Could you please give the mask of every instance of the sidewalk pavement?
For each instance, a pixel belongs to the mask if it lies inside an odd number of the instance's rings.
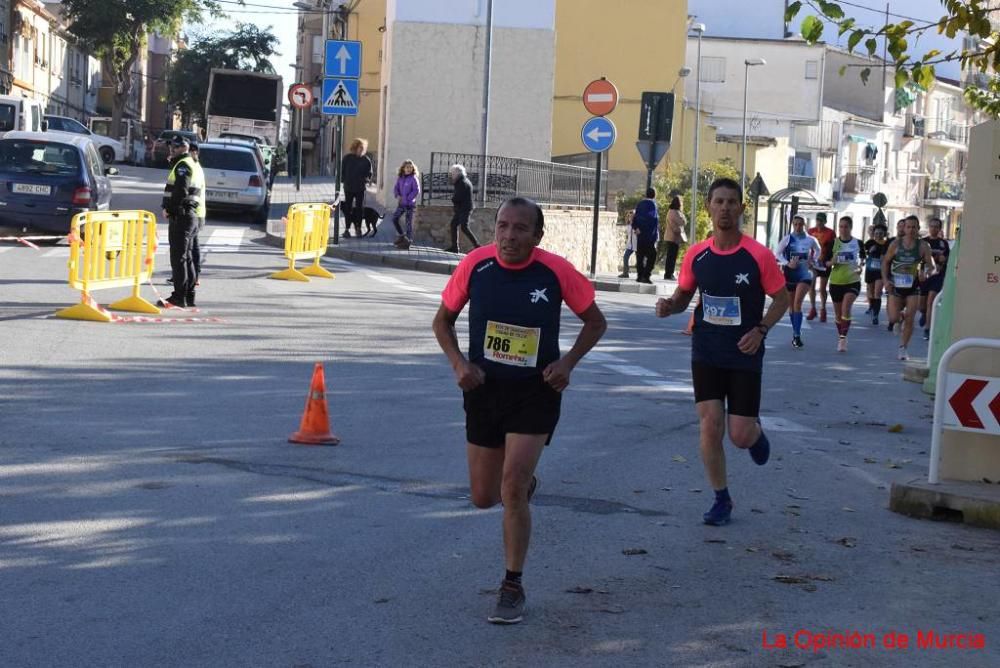
[[[388,217],[380,223],[375,238],[339,237],[338,244],[333,245],[333,234],[326,255],[353,262],[450,275],[463,256],[432,247],[413,244],[407,251],[392,246],[396,235]],[[280,221],[286,214],[290,204],[302,202],[335,202],[336,192],[332,179],[325,177],[306,177],[301,180],[301,189],[296,191],[293,177],[281,176],[276,178],[272,190],[270,215],[266,230],[268,243],[280,247],[284,242],[284,229]],[[633,278],[625,279],[609,274],[599,274],[590,280],[598,291],[667,295],[673,292],[677,282],[654,277],[653,284],[639,284]]]

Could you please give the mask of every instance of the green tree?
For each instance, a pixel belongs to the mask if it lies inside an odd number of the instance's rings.
[[[672,162],[667,165],[666,173],[655,174],[653,184],[657,194],[656,202],[660,213],[662,240],[667,210],[674,194],[680,195],[682,200],[682,211],[690,222],[692,195],[691,183],[692,167],[684,163]],[[711,183],[718,178],[728,178],[739,181],[739,170],[729,158],[699,166],[698,181],[699,200],[696,226],[697,240],[702,240],[708,237],[713,227],[706,209],[705,199]],[[616,201],[620,220],[624,220],[625,214],[633,209],[644,196],[644,188],[629,194],[620,196]],[[686,248],[682,246],[678,258],[678,267]],[[662,241],[658,252],[661,257],[666,248]]]
[[[148,34],[154,32],[166,35],[176,35],[183,20],[198,21],[205,12],[218,16],[222,13],[215,0],[61,0],[70,31],[101,60],[104,71],[111,79],[109,83],[113,89],[112,128],[115,135],[120,134],[120,122],[134,83],[132,69],[145,47]]]
[[[167,75],[169,100],[177,106],[181,113],[185,126],[204,119],[207,96],[209,73],[212,68],[220,68],[268,73],[275,73],[271,58],[282,55],[277,52],[278,38],[271,32],[272,28],[261,29],[254,25],[239,23],[235,31],[220,35],[210,34],[197,36],[187,48],[179,52]]]
[[[960,60],[963,70],[986,73],[1000,70],[1000,41],[989,19],[999,10],[993,7],[994,0],[940,0],[945,12],[937,21],[919,22],[908,20],[886,23],[880,27],[862,27],[836,2],[824,0],[797,0],[788,5],[785,20],[790,23],[806,5],[816,12],[804,17],[800,25],[800,32],[807,42],[814,43],[820,40],[827,26],[835,27],[838,37],[848,33],[847,44],[850,53],[856,49],[872,58],[877,55],[879,37],[885,39],[888,63],[895,69],[894,87],[902,90],[909,82],[928,89],[935,79],[935,64]],[[947,52],[931,49],[918,56],[913,50],[922,35],[931,29],[952,39],[962,31],[978,41],[977,47],[957,49]],[[990,77],[984,88],[966,87],[965,95],[970,105],[995,117],[1000,115],[1000,86],[995,77]],[[871,67],[861,67],[859,75],[866,84],[871,73]],[[846,65],[839,74],[845,75]]]

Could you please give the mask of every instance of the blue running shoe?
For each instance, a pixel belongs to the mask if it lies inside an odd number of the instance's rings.
[[[770,443],[763,431],[761,431],[761,435],[757,442],[749,448],[750,455],[755,464],[759,465],[763,465],[768,462],[770,453]]]
[[[703,520],[705,524],[715,526],[721,526],[729,523],[731,516],[733,505],[731,500],[722,500],[716,499],[711,509],[703,515]]]
[[[921,311],[920,313],[918,325],[922,328],[925,327],[926,323],[926,316],[925,312]]]

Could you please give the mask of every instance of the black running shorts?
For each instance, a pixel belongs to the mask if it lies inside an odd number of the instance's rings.
[[[827,268],[823,269],[815,268],[815,266],[812,270],[815,278],[824,277],[829,277],[831,269]]]
[[[802,284],[807,286],[811,286],[812,279],[802,279],[794,282],[786,281],[786,291],[790,293],[794,294],[797,290],[798,285]]]
[[[920,294],[925,296],[932,292],[940,293],[943,290],[944,274],[934,274],[920,284]]]
[[[865,270],[865,282],[868,284],[872,284],[878,281],[882,280],[882,275],[881,271],[877,270]]]
[[[712,400],[721,400],[728,414],[755,418],[759,416],[762,374],[760,371],[718,368],[701,362],[692,361],[692,376],[696,403]]]
[[[904,289],[898,288],[894,288],[892,295],[899,298],[904,299],[904,300],[912,296],[918,296],[920,293],[920,288],[919,284],[913,287]]]
[[[490,380],[472,391],[463,393],[466,422],[467,441],[475,445],[490,448],[499,448],[505,444],[505,437],[507,433],[528,434],[548,434],[547,446],[559,420],[562,394],[553,389],[539,376],[533,378],[513,380]]]
[[[854,283],[843,285],[829,284],[828,288],[831,299],[834,303],[838,303],[842,302],[848,293],[852,293],[856,296],[860,294],[861,286],[860,282],[854,282]]]

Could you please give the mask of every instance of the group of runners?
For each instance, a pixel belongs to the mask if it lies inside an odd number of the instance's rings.
[[[908,347],[918,315],[925,340],[929,338],[934,300],[942,288],[951,246],[942,234],[942,221],[935,217],[928,221],[928,237],[920,238],[920,220],[914,214],[897,222],[896,236],[891,238],[884,223],[869,227],[868,240],[863,243],[852,235],[853,221],[848,215],[839,219],[836,232],[827,226],[826,214],[820,213],[815,216],[815,226],[807,230],[804,216],[795,216],[792,221],[792,232],[781,240],[775,254],[784,274],[787,290],[791,298],[790,313],[793,347],[802,348],[803,301],[808,293],[811,308],[804,319],[827,322],[827,296],[832,300],[838,336],[837,351],[846,352],[854,302],[861,294],[863,278],[869,307],[865,312],[874,327],[879,325],[883,292],[888,296],[888,332],[898,331],[900,341],[897,356],[901,360],[908,360]],[[816,306],[816,292],[820,295],[820,308]]]
[[[462,396],[466,417],[466,446],[472,503],[482,509],[502,504],[505,569],[490,622],[510,625],[522,621],[526,600],[522,577],[531,531],[530,501],[540,485],[534,469],[558,422],[563,392],[577,363],[602,337],[608,324],[595,302],[594,286],[566,260],[537,247],[544,234],[544,211],[530,199],[512,198],[499,207],[495,221],[495,242],[472,251],[461,261],[446,286],[433,323],[434,334],[451,365]],[[727,431],[734,446],[747,450],[755,465],[767,464],[771,447],[759,421],[764,344],[769,330],[782,319],[790,301],[785,278],[771,251],[739,230],[744,207],[742,187],[731,179],[717,179],[707,192],[706,207],[714,225],[710,238],[690,248],[684,258],[674,295],[656,301],[655,313],[660,318],[684,312],[697,292],[701,296],[694,312],[691,369],[700,430],[700,451],[707,477],[714,490],[713,504],[701,519],[710,526],[729,523],[734,505],[728,489],[724,437]],[[559,348],[560,309],[563,302],[584,322],[573,346],[563,354]],[[454,326],[465,305],[469,304],[468,353],[462,353]]]

